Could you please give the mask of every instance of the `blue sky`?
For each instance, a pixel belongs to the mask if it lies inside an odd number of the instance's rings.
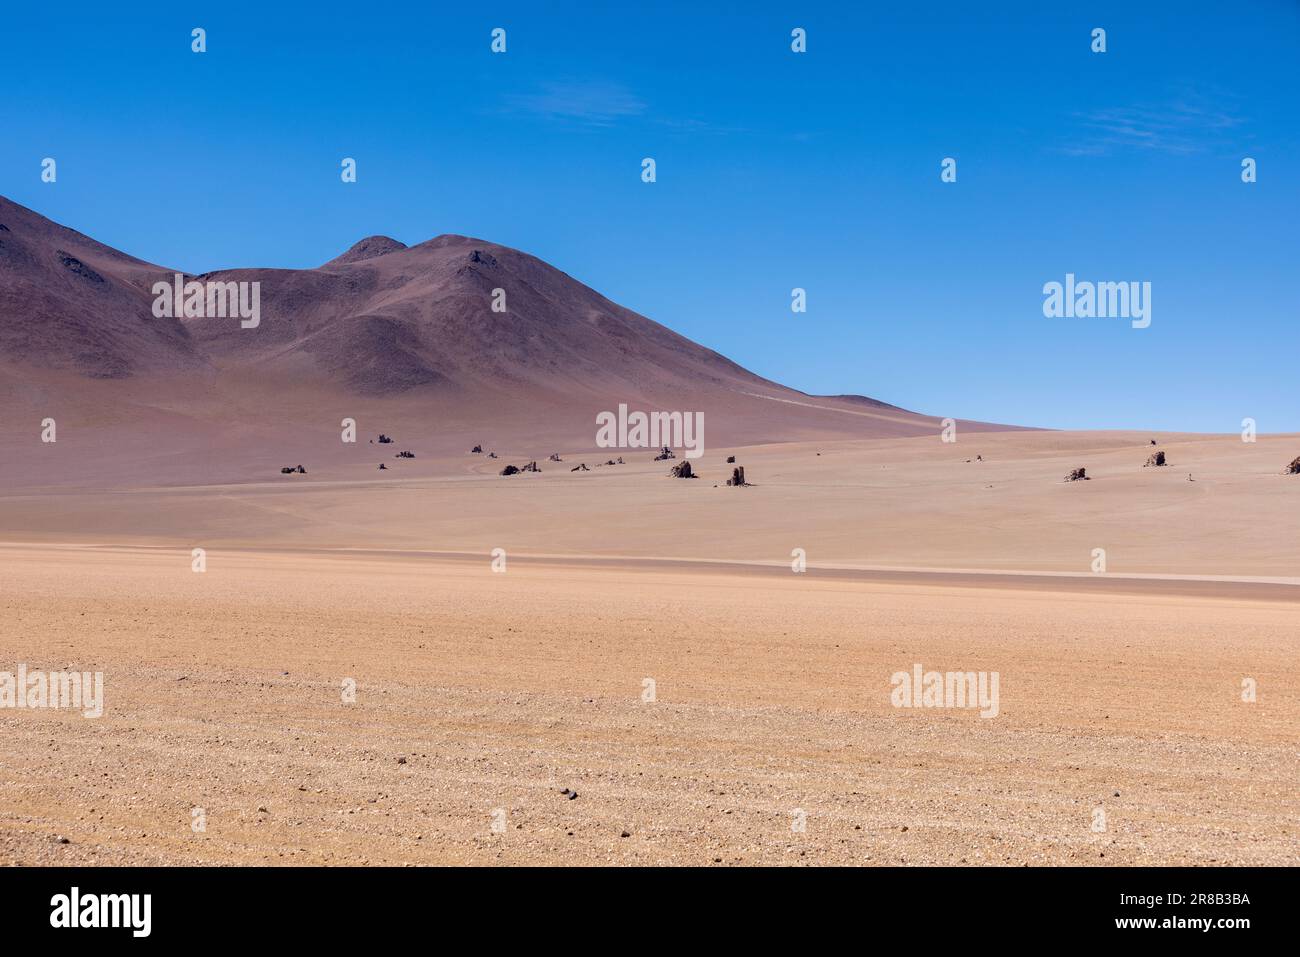
[[[446,231],[478,236],[534,253],[614,299],[780,382],[815,393],[859,392],[932,414],[1050,426],[1233,431],[1250,415],[1263,431],[1299,431],[1296,237],[1300,203],[1300,3],[1038,3],[826,4],[727,3],[269,4],[9,4],[0,38],[7,88],[0,102],[0,193],[135,256],[196,272],[233,266],[317,266],[364,236],[380,232],[412,244]],[[1138,331],[1121,319],[1045,319],[1042,286],[1070,271],[1081,279],[1152,282],[1152,326]],[[58,159],[58,183],[40,182],[40,159]],[[791,28],[807,29],[808,53],[790,52]],[[357,158],[358,182],[340,182],[341,158]],[[492,28],[507,29],[507,54],[489,52]],[[208,53],[191,53],[190,30],[207,29]],[[807,289],[808,313],[791,313],[790,290]],[[1240,161],[1256,158],[1259,182],[1241,183]],[[942,158],[957,158],[957,183],[940,182]],[[1107,29],[1107,53],[1090,52],[1092,28]],[[656,158],[658,182],[642,183],[640,161]]]

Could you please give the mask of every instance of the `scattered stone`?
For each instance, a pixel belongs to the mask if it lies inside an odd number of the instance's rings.
[[[568,800],[575,800],[578,796],[578,791],[566,788],[560,792],[562,796],[566,796]]]
[[[549,461],[558,462],[563,461],[558,453],[552,453],[549,457]]]
[[[388,444],[394,441],[391,437],[381,433],[378,438],[378,442],[381,444]]]
[[[726,464],[734,464],[736,460],[735,455],[726,457]]]
[[[1167,465],[1165,451],[1158,451],[1149,455],[1144,467],[1162,467]]]
[[[471,450],[471,454],[482,454],[483,450],[481,445],[475,445]]]
[[[1072,471],[1065,477],[1065,481],[1070,482],[1082,480],[1090,480],[1086,475],[1086,469],[1082,467],[1070,470]]]
[[[386,470],[387,468],[386,464],[382,463],[378,464],[378,469],[382,470]]]
[[[488,453],[488,457],[492,459],[494,459],[498,458],[497,454],[493,451]]]
[[[280,470],[282,474],[292,474],[296,473],[301,474],[306,474],[306,470],[301,464],[296,467],[282,467]]]
[[[740,487],[749,485],[746,480],[744,467],[738,466],[733,469],[732,478],[728,479],[727,486],[732,487]]]
[[[584,462],[579,465],[573,468],[571,468],[571,472],[582,471],[589,471],[589,469]]]
[[[71,843],[70,839],[65,836],[61,835],[56,835],[54,838],[54,842],[60,844],[65,845]]]
[[[1150,441],[1150,445],[1154,446],[1158,444],[1156,440],[1152,439]]]
[[[405,450],[398,453],[395,457],[401,458],[412,459],[416,457],[414,453],[409,451]]]
[[[1286,474],[1300,474],[1300,456],[1291,461],[1285,470]]]
[[[521,468],[521,471],[530,472],[539,472],[541,471],[536,461],[531,461]]]
[[[408,763],[407,758],[403,756],[399,756],[396,760],[398,765],[404,765]]]
[[[698,478],[699,476],[693,473],[692,467],[690,461],[682,461],[670,469],[670,476],[677,478],[682,478],[687,479]]]
[[[655,456],[654,461],[666,460],[675,458],[675,454],[671,451],[670,447],[665,446],[661,448],[661,450],[659,454]]]
[[[624,838],[628,838],[632,835],[627,830],[623,830],[621,833],[621,837]]]
[[[521,471],[519,468],[513,465],[508,465],[500,471],[499,475],[506,476],[515,475]]]

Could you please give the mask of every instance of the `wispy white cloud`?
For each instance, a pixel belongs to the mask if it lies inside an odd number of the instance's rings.
[[[1190,95],[1157,104],[1104,108],[1074,115],[1078,129],[1059,150],[1070,155],[1103,155],[1122,150],[1141,150],[1180,154],[1190,154],[1213,148],[1245,121],[1225,106],[1209,104],[1205,97]]]
[[[511,108],[552,119],[566,120],[607,127],[622,118],[637,116],[645,112],[647,104],[621,84],[599,81],[554,81],[544,83],[534,92],[506,96],[506,103]]]

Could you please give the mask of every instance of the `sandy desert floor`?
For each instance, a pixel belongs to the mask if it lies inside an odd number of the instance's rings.
[[[1142,470],[1144,435],[1005,433],[954,447],[916,440],[740,449],[755,487],[714,489],[727,450],[709,450],[699,482],[666,479],[662,462],[570,474],[565,465],[505,480],[478,456],[419,459],[385,486],[360,470],[227,486],[11,489],[0,497],[0,669],[103,671],[107,706],[97,720],[64,711],[0,709],[0,862],[80,863],[1285,864],[1300,862],[1300,661],[1296,615],[1300,602],[1300,477],[1280,476],[1294,438],[1179,437],[1164,444],[1175,466]],[[998,672],[1000,712],[892,707],[890,676],[920,663],[926,670]],[[1108,548],[1108,573],[1091,573],[1091,548]],[[1061,483],[1073,464],[1086,464],[1094,482]],[[207,549],[207,571],[191,571],[191,547]],[[792,573],[790,551],[806,548],[808,571]],[[492,571],[491,548],[507,549],[506,572]],[[1258,700],[1241,700],[1248,677]]]
[[[103,718],[26,710],[0,712],[6,743],[0,762],[0,858],[12,863],[374,863],[1295,864],[1298,855],[1296,731],[1300,718],[1292,588],[1285,595],[1205,598],[1160,592],[1111,594],[984,585],[835,579],[749,570],[676,570],[518,561],[493,574],[487,562],[233,552],[211,557],[207,573],[190,572],[188,556],[144,548],[2,548],[1,659],[37,668],[103,671],[106,705]],[[892,707],[890,675],[920,662],[926,669],[999,671],[1000,713]],[[1257,680],[1258,701],[1241,701],[1242,678]],[[204,808],[206,830],[191,829],[193,808]],[[1096,808],[1106,812],[1106,831],[1092,831]],[[355,680],[355,703],[344,702],[344,680]],[[655,701],[643,701],[644,679],[654,679]]]

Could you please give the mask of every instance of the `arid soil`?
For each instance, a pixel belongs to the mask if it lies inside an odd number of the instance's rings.
[[[0,666],[103,671],[106,705],[98,720],[62,711],[0,710],[0,860],[6,863],[911,864],[1295,864],[1300,846],[1296,730],[1300,723],[1295,587],[1220,584],[1214,598],[1193,597],[1167,581],[1088,591],[1071,578],[1020,589],[1012,577],[892,578],[777,568],[509,559],[503,574],[488,559],[211,548],[200,575],[186,547],[0,546]],[[927,669],[999,672],[999,714],[891,706],[891,675],[920,663]],[[1242,702],[1243,678],[1256,680],[1257,701]]]

